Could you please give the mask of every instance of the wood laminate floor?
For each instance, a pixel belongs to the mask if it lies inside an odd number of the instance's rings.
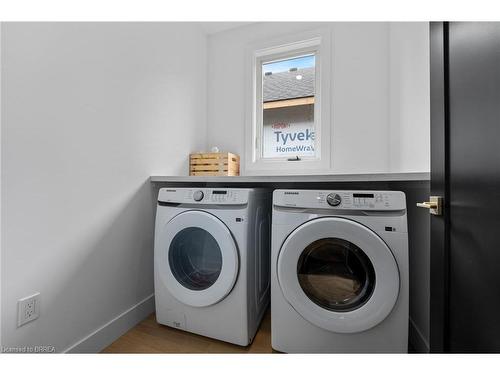
[[[103,353],[273,353],[271,346],[271,319],[270,310],[268,310],[263,319],[252,344],[247,347],[243,347],[216,340],[158,324],[153,314],[119,338],[109,346],[103,350]]]
[[[148,318],[141,322],[102,351],[102,353],[237,353],[280,353],[273,350],[271,346],[271,314],[269,308],[263,319],[252,344],[247,347],[243,347],[183,331],[161,325],[156,322],[155,314],[151,314]],[[413,347],[409,346],[409,353],[416,353]]]

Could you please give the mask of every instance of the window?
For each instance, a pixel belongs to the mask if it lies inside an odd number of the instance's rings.
[[[315,157],[314,107],[315,91],[315,53],[306,55],[294,57],[262,64],[262,113],[263,117],[262,148],[262,158],[293,158],[297,159]]]
[[[286,173],[313,171],[328,169],[330,161],[329,113],[330,41],[328,30],[306,34],[281,41],[275,41],[262,48],[253,48],[249,57],[252,61],[252,70],[249,75],[253,78],[250,86],[251,98],[247,119],[248,123],[246,160],[245,169],[253,172],[278,173],[282,171]]]

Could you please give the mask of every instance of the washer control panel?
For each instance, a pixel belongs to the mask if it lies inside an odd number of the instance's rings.
[[[237,204],[239,205],[248,203],[249,189],[202,188],[162,188],[159,192],[158,201],[165,203],[175,203],[180,204],[184,203],[210,205],[233,205]]]
[[[276,206],[306,208],[340,209],[351,210],[361,210],[365,211],[372,210],[380,211],[389,210],[405,210],[406,206],[405,193],[398,191],[344,191],[340,190],[336,191],[298,190],[275,190],[273,194],[273,204]]]

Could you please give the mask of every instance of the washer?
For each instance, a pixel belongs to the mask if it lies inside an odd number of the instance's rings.
[[[266,189],[186,188],[162,188],[159,192],[156,218],[154,259],[156,319],[161,324],[243,346],[251,343],[269,302],[270,264],[271,194]]]
[[[393,191],[327,191],[305,190],[275,190],[273,196],[272,251],[271,266],[272,344],[275,350],[291,353],[364,353],[385,352],[400,353],[407,352],[408,332],[409,289],[407,217],[404,193]]]

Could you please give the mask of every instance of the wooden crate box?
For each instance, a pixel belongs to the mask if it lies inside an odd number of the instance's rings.
[[[190,168],[189,175],[194,176],[239,176],[239,156],[235,154],[227,152],[219,152],[217,153],[194,153],[190,154]]]

